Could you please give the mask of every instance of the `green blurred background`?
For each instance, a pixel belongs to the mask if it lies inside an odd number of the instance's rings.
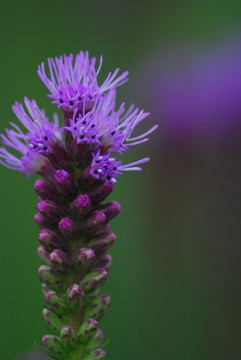
[[[102,322],[106,338],[112,339],[107,348],[109,359],[118,360],[145,359],[186,360],[241,360],[241,268],[240,263],[241,167],[241,132],[236,130],[227,135],[206,137],[208,127],[199,135],[184,137],[173,136],[166,131],[167,120],[158,107],[159,99],[151,79],[158,79],[158,74],[170,71],[170,61],[163,59],[167,47],[182,47],[183,41],[201,49],[207,44],[225,41],[227,34],[240,34],[241,1],[144,1],[110,0],[90,1],[65,0],[20,1],[1,1],[0,10],[1,55],[0,64],[1,94],[0,98],[1,118],[0,129],[2,133],[9,121],[15,120],[11,107],[15,100],[22,101],[24,95],[35,99],[50,115],[55,109],[46,97],[46,90],[36,75],[36,66],[49,57],[89,50],[92,56],[104,55],[103,75],[117,67],[130,71],[130,81],[119,90],[119,98],[130,104],[134,102],[152,113],[148,124],[160,123],[159,129],[153,134],[151,142],[133,149],[125,160],[134,160],[146,155],[152,158],[151,163],[143,165],[143,173],[128,173],[118,180],[113,198],[122,204],[123,210],[112,226],[119,239],[112,251],[114,260],[110,278],[104,290],[112,296],[112,311]],[[0,360],[11,360],[29,351],[45,332],[40,316],[43,303],[37,272],[39,262],[36,255],[38,229],[33,222],[36,198],[32,186],[34,179],[26,180],[24,175],[1,167],[1,230],[0,253]],[[180,62],[175,52],[175,66]],[[189,54],[194,50],[190,45]]]

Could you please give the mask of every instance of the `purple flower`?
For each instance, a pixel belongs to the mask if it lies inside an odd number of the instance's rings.
[[[157,126],[138,136],[132,136],[135,127],[149,115],[131,105],[126,112],[124,102],[116,110],[116,87],[127,81],[127,72],[117,77],[118,70],[109,74],[102,85],[98,87],[97,78],[101,65],[95,70],[95,58],[89,59],[89,53],[80,52],[75,58],[71,55],[49,60],[50,79],[45,75],[43,63],[37,72],[51,92],[51,96],[63,111],[63,126],[59,126],[58,118],[56,114],[52,123],[34,101],[25,98],[26,111],[21,104],[15,103],[13,110],[23,126],[28,130],[24,133],[18,125],[12,124],[13,129],[6,131],[6,135],[1,135],[3,144],[20,153],[20,159],[12,154],[4,147],[0,149],[0,162],[9,168],[24,171],[28,174],[38,173],[44,178],[36,180],[34,188],[38,196],[37,208],[38,212],[33,218],[41,229],[39,236],[40,245],[37,253],[42,264],[38,271],[46,303],[43,313],[44,323],[54,335],[48,334],[42,337],[41,349],[54,359],[95,359],[104,360],[106,352],[101,348],[103,332],[98,326],[98,321],[108,310],[111,298],[107,295],[99,293],[100,288],[108,278],[112,257],[106,251],[115,243],[115,236],[110,230],[110,220],[119,214],[121,207],[116,201],[102,203],[112,191],[117,178],[124,171],[141,171],[139,165],[147,162],[149,157],[125,165],[112,154],[124,152],[131,146],[147,141],[147,137]]]
[[[13,110],[15,114],[28,131],[26,134],[14,123],[10,123],[14,129],[6,129],[6,135],[1,135],[2,141],[3,144],[19,152],[22,156],[20,159],[14,155],[13,155],[5,148],[0,148],[0,161],[4,166],[30,174],[37,173],[46,161],[43,155],[45,155],[51,152],[53,144],[61,140],[61,130],[59,127],[57,114],[54,114],[54,121],[52,124],[45,116],[44,111],[39,109],[35,101],[30,101],[26,96],[24,100],[28,113],[24,109],[23,105],[17,102],[13,105]]]
[[[78,144],[82,142],[89,142],[96,143],[103,146],[104,152],[108,151],[112,153],[117,152],[121,153],[126,150],[131,146],[139,144],[148,141],[146,137],[156,129],[157,125],[154,126],[146,132],[136,137],[131,137],[133,131],[137,125],[150,114],[140,110],[132,105],[125,113],[125,103],[122,103],[117,111],[115,111],[116,101],[115,102],[116,91],[110,91],[107,95],[101,98],[100,101],[95,104],[91,111],[86,112],[84,107],[83,109],[83,113],[78,113],[77,108],[72,117],[69,121],[69,125],[64,128],[69,131],[70,131]]]
[[[21,135],[28,145],[30,151],[38,153],[47,153],[51,151],[51,147],[54,142],[61,139],[61,129],[59,129],[59,123],[57,114],[54,114],[54,121],[52,124],[45,116],[44,111],[39,109],[35,101],[31,101],[25,97],[24,101],[29,114],[29,115],[25,112],[24,107],[19,103],[17,101],[13,107],[13,111],[20,121],[26,128],[29,131],[25,136],[20,129],[17,129]],[[3,144],[10,146],[7,140],[3,135]]]
[[[13,141],[10,146],[18,151],[23,155],[20,159],[11,153],[4,147],[0,148],[0,163],[6,167],[14,170],[18,170],[25,173],[29,175],[34,174],[39,172],[41,168],[46,162],[45,157],[39,154],[35,153],[28,153],[28,147],[22,143],[16,138],[14,143]]]
[[[73,110],[78,106],[80,108],[84,103],[86,107],[92,108],[93,105],[98,98],[110,90],[115,88],[121,85],[127,81],[128,72],[125,72],[117,77],[119,69],[116,69],[113,73],[109,73],[104,82],[99,87],[97,80],[102,64],[102,57],[100,57],[100,61],[97,71],[96,68],[96,58],[90,58],[88,51],[85,52],[81,51],[75,57],[71,54],[68,56],[64,55],[54,59],[50,58],[48,60],[49,72],[50,76],[48,77],[45,72],[45,66],[43,62],[39,67],[37,72],[39,76],[51,93],[49,97],[53,99],[53,103],[64,110]]]
[[[39,109],[35,101],[24,98],[25,108],[17,101],[13,107],[13,111],[27,131],[24,133],[21,128],[11,122],[12,129],[6,131],[6,135],[1,135],[3,144],[15,150],[20,153],[20,157],[10,153],[5,147],[0,148],[0,161],[4,166],[30,174],[42,173],[42,169],[48,168],[50,172],[61,168],[71,172],[71,164],[76,163],[80,172],[84,170],[89,169],[91,175],[98,179],[104,179],[113,182],[123,171],[140,170],[136,165],[146,162],[147,158],[138,161],[132,164],[124,165],[111,154],[116,153],[122,153],[130,147],[147,141],[148,135],[156,129],[157,125],[137,137],[132,135],[136,126],[150,114],[131,105],[126,112],[124,102],[116,109],[116,87],[127,81],[127,72],[117,77],[119,69],[109,74],[103,84],[99,86],[97,80],[102,62],[101,56],[99,68],[95,68],[96,58],[89,58],[89,53],[81,51],[76,57],[72,55],[48,60],[50,75],[50,79],[46,76],[43,63],[38,69],[38,74],[50,91],[55,103],[63,110],[64,123],[61,127],[56,113],[51,123],[46,117],[44,111]]]
[[[105,180],[110,181],[114,183],[116,182],[116,179],[121,173],[122,175],[122,171],[141,171],[141,168],[136,166],[146,162],[150,160],[149,158],[144,158],[138,161],[129,164],[123,165],[122,166],[122,161],[118,161],[115,157],[111,157],[111,153],[109,153],[105,155],[101,155],[100,150],[96,153],[96,154],[92,153],[92,160],[90,174],[97,179]]]

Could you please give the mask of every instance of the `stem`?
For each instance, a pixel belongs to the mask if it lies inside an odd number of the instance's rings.
[[[64,360],[80,360],[82,359],[83,351],[83,347],[81,347],[76,350],[74,350],[70,355],[69,353],[69,358]]]

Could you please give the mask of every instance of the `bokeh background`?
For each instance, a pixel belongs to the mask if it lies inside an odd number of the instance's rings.
[[[237,360],[241,358],[241,245],[240,241],[241,191],[241,4],[239,0],[186,1],[102,0],[98,1],[62,0],[13,0],[0,3],[0,80],[1,133],[9,122],[15,120],[11,107],[15,100],[21,101],[25,95],[38,100],[39,105],[45,108],[49,114],[55,110],[46,97],[46,89],[36,75],[37,64],[49,57],[89,50],[92,56],[104,55],[103,75],[117,67],[130,71],[130,81],[119,90],[119,98],[129,104],[133,102],[152,114],[143,129],[155,123],[161,124],[147,144],[132,149],[125,159],[133,161],[142,156],[150,156],[153,161],[143,166],[143,173],[127,173],[118,181],[113,198],[122,203],[123,213],[112,223],[119,240],[112,251],[114,259],[110,278],[104,290],[112,296],[112,313],[101,321],[106,335],[111,341],[107,347],[109,359],[118,360],[145,359],[186,360]],[[45,332],[40,316],[43,303],[37,272],[39,262],[36,255],[37,239],[37,228],[32,221],[35,210],[36,196],[31,188],[35,178],[26,181],[25,175],[0,167],[1,174],[0,309],[0,359],[13,360],[31,350]]]

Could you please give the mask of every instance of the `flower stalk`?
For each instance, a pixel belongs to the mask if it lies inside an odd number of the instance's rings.
[[[127,73],[118,76],[119,69],[108,75],[103,84],[99,86],[97,80],[101,65],[96,69],[96,58],[89,58],[88,52],[80,52],[76,57],[72,55],[48,60],[49,68],[49,78],[46,74],[44,63],[38,69],[38,74],[50,92],[49,96],[62,112],[63,124],[59,122],[58,116],[54,114],[53,121],[49,121],[44,111],[39,109],[36,102],[25,98],[25,107],[19,103],[15,103],[13,110],[23,126],[28,130],[26,134],[16,124],[11,124],[14,129],[6,130],[6,135],[1,135],[3,144],[20,152],[20,157],[13,155],[4,146],[0,150],[0,162],[6,167],[24,172],[28,175],[35,174],[42,175],[34,184],[34,189],[38,196],[37,207],[38,212],[33,218],[41,230],[38,237],[39,243],[37,254],[42,264],[38,271],[42,287],[45,303],[43,311],[43,319],[51,334],[42,337],[42,348],[52,359],[73,360],[104,360],[106,353],[102,348],[103,332],[99,327],[99,321],[109,310],[111,300],[110,296],[101,292],[101,288],[109,276],[109,270],[112,260],[109,250],[116,240],[116,236],[110,229],[110,220],[120,213],[121,207],[116,201],[104,202],[113,190],[117,178],[125,171],[140,171],[139,165],[149,160],[145,158],[124,166],[117,156],[133,146],[148,140],[147,136],[156,129],[156,125],[142,135],[133,137],[132,133],[137,125],[149,115],[132,106],[126,111],[123,103],[116,111],[116,87],[127,81]]]

